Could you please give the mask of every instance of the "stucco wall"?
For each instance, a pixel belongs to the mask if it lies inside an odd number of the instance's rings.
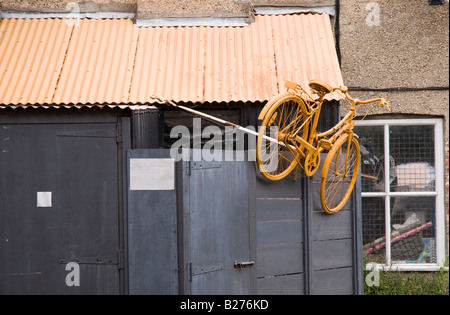
[[[71,11],[71,7],[66,5],[69,3],[77,3],[81,12],[115,11],[128,12],[134,12],[136,9],[136,0],[97,0],[93,1],[71,0],[1,0],[0,5],[0,10],[7,10],[45,12],[62,12]]]
[[[240,16],[245,17],[249,16],[251,8],[250,1],[244,0],[204,0],[200,1],[184,0],[137,0],[137,12],[140,17],[150,18],[153,17],[205,17],[232,17]]]
[[[392,1],[384,0],[372,1],[342,0],[341,4],[340,27],[341,32],[340,45],[342,60],[341,64],[344,81],[349,87],[380,88],[406,88],[449,87],[449,6],[447,1],[444,5],[428,5],[428,1]],[[444,115],[446,122],[446,130],[448,135],[448,107],[449,101],[448,90],[436,91],[426,89],[410,92],[396,92],[384,93],[376,92],[377,95],[384,95],[392,101],[392,106],[395,113],[434,115]],[[379,22],[378,26],[372,15],[375,11],[373,3],[379,6]],[[368,93],[357,92],[363,99]]]
[[[251,9],[251,4],[258,6],[301,6],[305,7],[328,6],[334,5],[334,0],[226,0],[94,0],[90,1],[80,0],[2,0],[0,3],[0,10],[10,10],[29,11],[52,12],[63,12],[67,10],[66,7],[67,3],[72,2],[78,3],[81,12],[114,11],[136,12],[139,16],[152,17],[202,17],[206,16],[223,17],[248,16]]]
[[[390,100],[394,114],[388,117],[403,117],[407,115],[439,116],[444,118],[445,182],[445,198],[447,217],[447,250],[448,252],[449,190],[449,46],[449,4],[447,0],[443,5],[429,5],[427,0],[403,1],[378,0],[376,1],[340,0],[340,38],[339,42],[342,58],[342,73],[347,86],[374,89],[397,88],[412,88],[417,90],[412,91],[384,92],[375,91],[353,92],[352,94],[361,99],[366,99],[380,96]],[[373,113],[385,113],[384,109],[378,108]],[[442,90],[426,89],[429,87],[438,87]]]

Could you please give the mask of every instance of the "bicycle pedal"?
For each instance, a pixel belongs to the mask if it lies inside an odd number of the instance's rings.
[[[331,150],[332,146],[333,146],[330,140],[325,139],[321,139],[320,141],[319,139],[318,145],[326,150]]]

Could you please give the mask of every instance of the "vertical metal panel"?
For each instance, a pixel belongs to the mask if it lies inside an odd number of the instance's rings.
[[[178,245],[177,212],[177,192],[173,190],[150,190],[146,191],[128,190],[128,252],[129,274],[129,294],[179,294],[178,277]],[[169,150],[128,150],[128,171],[130,166],[129,162],[131,158],[138,158],[157,159],[170,157]],[[128,174],[127,182],[129,186],[130,179]]]

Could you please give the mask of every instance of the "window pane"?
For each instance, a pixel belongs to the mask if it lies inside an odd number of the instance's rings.
[[[366,198],[362,198],[362,203],[363,245],[363,252],[369,262],[385,263],[385,197],[368,197]]]
[[[355,127],[354,131],[359,137],[359,144],[361,152],[361,188],[362,192],[371,192],[384,191],[384,126],[365,126],[363,127]]]
[[[365,126],[363,127],[355,127],[354,130],[359,137],[359,141],[361,154],[361,186],[362,192],[376,192],[385,191],[384,184],[384,126]]]
[[[395,166],[396,180],[391,183],[391,191],[435,191],[435,170],[434,131],[434,127],[429,125],[421,126],[411,126],[390,126],[390,154],[394,160]]]
[[[391,199],[391,257],[393,262],[420,263],[432,263],[436,262],[435,238],[435,218],[434,214],[435,208],[435,197],[396,197]]]

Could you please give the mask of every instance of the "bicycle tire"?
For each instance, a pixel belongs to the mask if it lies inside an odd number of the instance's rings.
[[[256,151],[256,158],[259,171],[266,178],[273,181],[277,181],[286,177],[304,157],[304,153],[287,145],[291,145],[297,148],[301,148],[299,143],[295,139],[301,137],[306,140],[309,127],[309,123],[301,128],[307,116],[307,107],[305,101],[297,95],[291,92],[287,92],[273,98],[265,107],[265,111],[258,135]],[[265,140],[263,135],[273,137],[273,133],[271,127],[277,127],[277,139],[285,143],[285,146]]]
[[[351,194],[356,181],[359,170],[360,162],[360,151],[359,144],[356,138],[353,134],[344,134],[337,140],[327,155],[322,171],[321,178],[320,198],[323,209],[326,213],[331,214],[337,213],[345,205]],[[349,157],[346,159],[347,151]]]

